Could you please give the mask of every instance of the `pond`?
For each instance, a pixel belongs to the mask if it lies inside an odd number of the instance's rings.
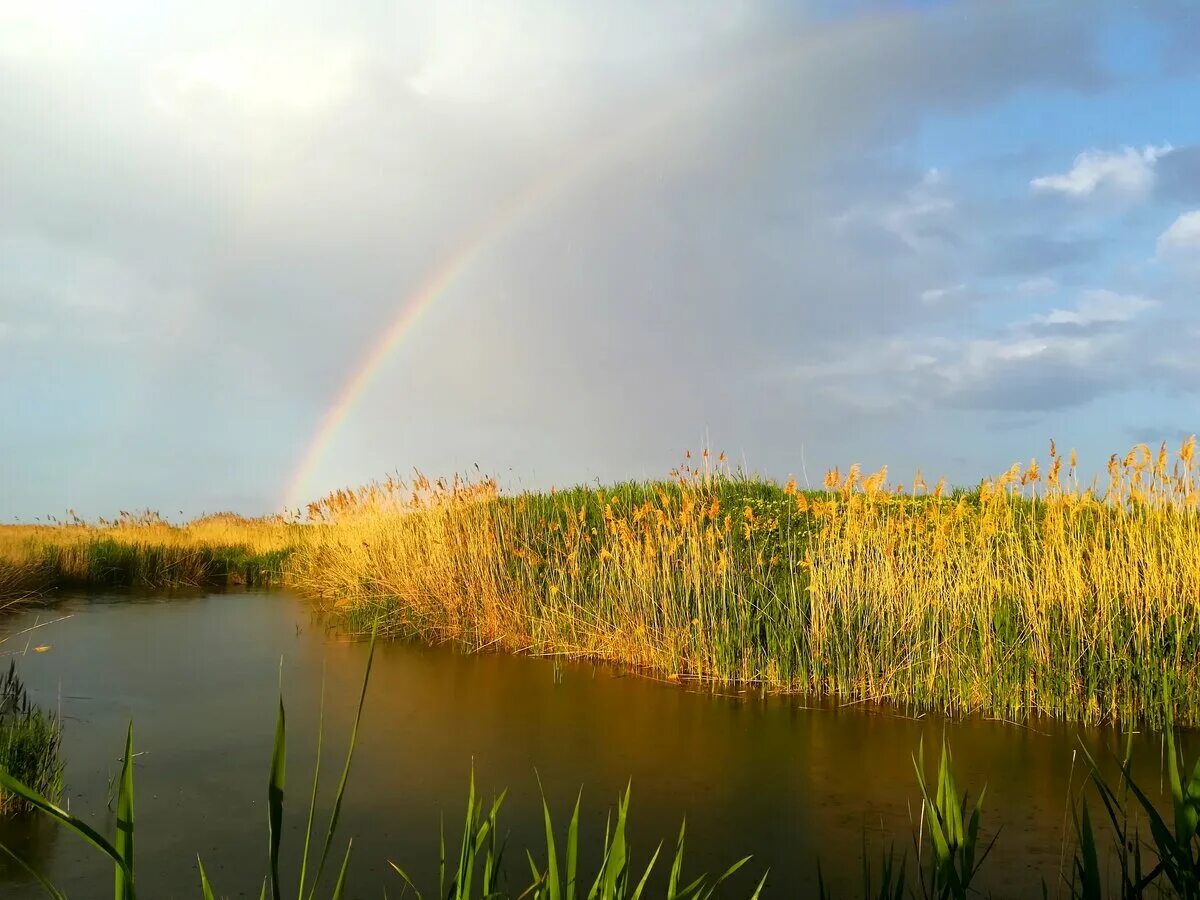
[[[525,846],[544,855],[538,776],[564,830],[576,791],[583,785],[583,865],[595,864],[606,811],[632,780],[631,832],[642,864],[660,838],[672,842],[685,813],[689,825],[685,872],[716,871],[752,852],[745,889],[769,866],[768,896],[794,896],[815,885],[818,856],[828,880],[855,885],[864,838],[877,851],[891,841],[912,852],[912,817],[919,813],[912,757],[921,738],[933,757],[944,728],[950,740],[960,783],[974,790],[988,783],[983,830],[1001,833],[982,881],[999,896],[1040,895],[1040,876],[1055,879],[1064,847],[1069,791],[1083,780],[1080,740],[1097,753],[1120,744],[1117,732],[1038,720],[1021,725],[978,719],[914,718],[894,709],[828,704],[748,692],[695,690],[602,666],[393,642],[379,645],[335,855],[354,836],[351,896],[400,896],[402,884],[386,863],[397,861],[426,889],[436,890],[439,816],[445,815],[447,842],[456,847],[472,765],[481,792],[510,788],[501,819],[510,843],[510,885],[526,884]],[[340,770],[366,656],[366,645],[329,630],[302,600],[277,590],[184,597],[77,597],[0,622],[8,635],[49,622],[4,644],[39,704],[59,708],[65,721],[66,794],[71,811],[112,831],[107,798],[120,763],[125,727],[135,721],[138,890],[145,897],[197,895],[196,857],[199,853],[219,895],[257,897],[267,867],[266,782],[280,677],[288,713],[288,789],[284,855],[295,873],[310,784],[322,683],[326,694],[325,810]],[[111,882],[111,870],[93,849],[39,817],[0,823],[0,839],[34,862],[71,896],[99,896]],[[1144,783],[1158,788],[1161,740],[1139,734],[1137,757]],[[2,896],[39,896],[27,874],[0,861]]]

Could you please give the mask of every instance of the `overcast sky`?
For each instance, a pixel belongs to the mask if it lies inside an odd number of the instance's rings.
[[[462,263],[379,366],[300,489],[307,496],[413,466],[437,475],[478,465],[517,486],[661,475],[705,441],[765,475],[819,478],[824,467],[854,462],[968,482],[1039,453],[1051,437],[1096,465],[1141,439],[1177,439],[1200,428],[1200,13],[1186,0],[1134,4],[751,2],[314,3],[0,2],[0,520],[149,507],[168,513],[275,512],[323,417],[383,330],[448,260]]]

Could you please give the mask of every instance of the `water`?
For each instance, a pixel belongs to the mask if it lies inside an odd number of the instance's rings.
[[[999,896],[1040,896],[1040,877],[1057,878],[1069,785],[1081,783],[1082,761],[1072,759],[1081,739],[1095,751],[1120,744],[1116,733],[1042,721],[1026,726],[976,719],[909,718],[889,709],[810,707],[800,699],[697,691],[592,665],[392,643],[379,646],[335,856],[354,835],[351,896],[400,895],[401,885],[386,861],[402,864],[427,893],[436,890],[438,822],[444,812],[448,842],[456,846],[471,765],[482,792],[511,788],[501,819],[510,840],[510,887],[526,884],[525,846],[543,854],[538,775],[564,829],[576,791],[584,785],[584,866],[594,863],[605,811],[630,778],[636,859],[644,862],[658,839],[674,840],[682,814],[688,816],[687,872],[722,870],[738,857],[753,852],[744,886],[770,866],[770,896],[802,896],[814,887],[817,856],[834,882],[854,883],[862,843],[911,848],[911,812],[919,810],[911,757],[923,736],[929,756],[947,730],[961,785],[988,786],[985,832],[1002,831],[982,881]],[[367,649],[324,628],[301,600],[279,591],[180,598],[76,598],[0,621],[6,634],[52,622],[0,645],[0,651],[19,653],[18,668],[39,703],[60,707],[65,720],[66,800],[72,811],[112,832],[112,813],[105,807],[130,718],[135,724],[138,879],[142,897],[197,895],[196,857],[199,853],[219,895],[257,897],[266,869],[266,782],[281,669],[289,726],[286,859],[294,874],[308,796],[323,672],[326,686],[325,798],[337,782]],[[0,837],[74,896],[102,896],[112,872],[95,851],[38,817],[0,825]],[[1139,735],[1140,778],[1158,790],[1160,739]],[[26,874],[0,860],[0,896],[39,896]]]

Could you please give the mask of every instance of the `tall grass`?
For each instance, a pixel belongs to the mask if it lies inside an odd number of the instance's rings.
[[[886,473],[829,472],[821,492],[775,485],[702,463],[676,472],[672,481],[501,497],[492,483],[387,483],[333,496],[309,509],[317,525],[305,531],[288,564],[293,583],[326,598],[348,617],[386,612],[394,630],[483,647],[592,656],[688,678],[758,682],[775,689],[1013,717],[1035,711],[1090,721],[1143,717],[1158,722],[1166,706],[1165,684],[1177,722],[1200,723],[1200,491],[1191,439],[1173,455],[1142,446],[1110,462],[1107,488],[1079,484],[1073,453],[1065,458],[1052,449],[1049,465],[1016,466],[972,492],[946,492],[944,484],[889,485]]]
[[[41,794],[56,800],[62,792],[64,765],[60,755],[62,727],[58,717],[39,708],[30,701],[25,687],[16,672],[15,661],[0,677],[0,767]],[[0,816],[29,812],[33,808],[19,795],[0,787]]]
[[[1014,467],[970,491],[948,491],[917,476],[909,486],[889,483],[887,472],[830,471],[820,490],[783,486],[732,471],[705,453],[663,481],[504,496],[493,481],[391,481],[336,493],[309,506],[307,524],[221,517],[175,528],[155,520],[109,523],[100,528],[0,529],[0,584],[6,564],[44,573],[47,583],[170,585],[284,581],[318,598],[351,622],[385,614],[390,632],[516,651],[587,656],[691,679],[756,682],[768,688],[962,713],[977,711],[1010,718],[1036,712],[1091,722],[1143,718],[1158,724],[1167,709],[1182,724],[1200,724],[1200,486],[1193,437],[1174,452],[1141,445],[1109,462],[1107,484],[1081,484],[1074,453]]]
[[[181,526],[172,526],[152,513],[90,525],[77,521],[60,525],[0,526],[0,597],[32,597],[63,587],[129,587],[162,588],[223,586],[231,584],[262,585],[280,583],[295,528],[277,518],[249,519],[231,515],[208,516]]]

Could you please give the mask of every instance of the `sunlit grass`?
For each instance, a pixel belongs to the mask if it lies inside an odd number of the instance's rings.
[[[662,481],[504,496],[493,481],[388,481],[336,493],[309,506],[307,524],[219,516],[177,528],[152,519],[84,528],[0,529],[0,557],[11,571],[40,572],[46,586],[69,583],[169,585],[283,581],[317,598],[351,623],[384,614],[390,632],[525,652],[585,656],[658,671],[674,678],[760,683],[769,689],[1011,717],[1037,712],[1090,721],[1159,717],[1169,690],[1177,722],[1200,724],[1200,491],[1193,438],[1173,452],[1141,445],[1110,461],[1106,485],[1080,483],[1074,453],[1015,467],[965,493],[917,477],[906,486],[890,483],[886,472],[830,471],[817,491],[734,473],[706,453]]]
[[[0,526],[0,598],[33,597],[50,590],[67,587],[134,587],[157,588],[202,587],[233,584],[264,585],[280,582],[296,526],[290,526],[279,519],[250,519],[229,515],[207,517],[174,527],[152,513],[92,524],[76,521],[62,525]]]
[[[1035,711],[1090,721],[1159,716],[1167,686],[1179,721],[1200,722],[1200,522],[1193,439],[1173,454],[1142,446],[1110,463],[1107,487],[1078,484],[1073,455],[1013,468],[969,493],[927,486],[919,476],[910,487],[888,484],[886,473],[830,472],[820,492],[772,484],[708,466],[707,458],[668,481],[502,498],[491,483],[386,484],[334,495],[310,510],[321,525],[306,531],[288,566],[295,584],[327,598],[349,616],[387,613],[395,630],[482,647],[597,657],[687,678],[757,682],[774,689],[1012,717]]]

